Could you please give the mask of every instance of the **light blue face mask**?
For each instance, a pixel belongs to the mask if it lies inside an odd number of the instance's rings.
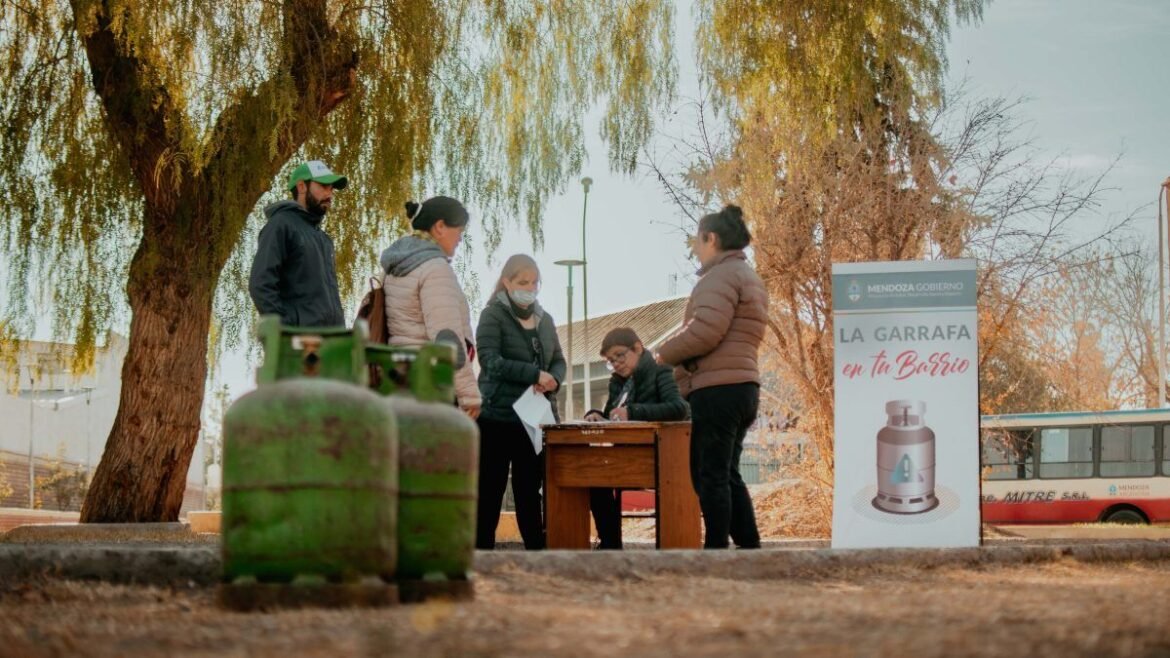
[[[512,301],[519,306],[524,307],[530,306],[537,301],[537,292],[535,291],[520,289],[507,292]]]

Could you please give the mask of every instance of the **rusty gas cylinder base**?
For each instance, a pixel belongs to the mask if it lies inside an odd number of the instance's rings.
[[[400,599],[402,603],[418,603],[441,600],[454,601],[474,601],[474,583],[472,579],[466,578],[454,578],[456,579],[432,580],[402,579],[398,581]]]
[[[398,584],[385,582],[378,578],[367,578],[360,581],[343,583],[320,582],[266,583],[245,579],[219,585],[217,593],[217,600],[220,606],[233,611],[244,612],[305,608],[362,608],[396,606],[400,601]]]

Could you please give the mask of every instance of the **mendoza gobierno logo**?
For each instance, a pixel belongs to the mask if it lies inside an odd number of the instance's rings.
[[[850,301],[856,303],[861,299],[862,294],[862,289],[858,281],[855,279],[850,281],[847,290],[847,296]]]

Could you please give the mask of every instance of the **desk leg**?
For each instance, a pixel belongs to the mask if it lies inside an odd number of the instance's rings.
[[[692,484],[690,470],[690,425],[661,426],[658,431],[658,468],[657,549],[697,549],[701,547],[702,539],[701,515],[699,503]]]
[[[548,549],[569,549],[588,550],[590,546],[590,526],[589,489],[577,487],[564,487],[546,481],[546,511],[547,545]]]

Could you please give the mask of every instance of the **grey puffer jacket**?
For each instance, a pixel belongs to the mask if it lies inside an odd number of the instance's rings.
[[[481,398],[469,353],[474,345],[468,303],[446,255],[434,241],[412,234],[400,238],[382,253],[380,262],[385,273],[383,282],[390,344],[408,346],[434,342],[441,332],[452,332],[463,351],[464,364],[455,374],[456,393],[460,407],[480,406]]]

